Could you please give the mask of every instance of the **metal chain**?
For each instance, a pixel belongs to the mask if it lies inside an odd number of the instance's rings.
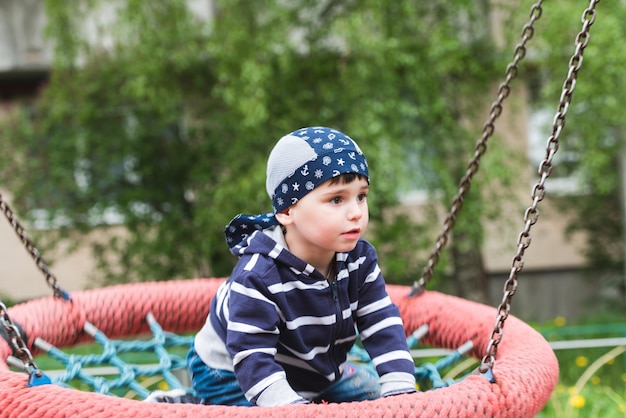
[[[43,378],[44,374],[35,364],[32,354],[22,336],[19,328],[10,318],[7,307],[0,300],[0,324],[5,331],[7,340],[11,344],[14,354],[24,363],[24,370],[28,373],[31,378]],[[59,287],[56,277],[52,274],[44,260],[32,241],[27,236],[24,229],[19,222],[11,209],[0,193],[0,208],[3,212],[16,233],[20,238],[22,242],[35,261],[37,266],[45,276],[46,281],[53,291],[55,297],[59,297],[65,300],[70,300],[69,294]]]
[[[59,287],[57,279],[51,271],[32,241],[27,235],[24,229],[11,209],[0,193],[0,208],[4,213],[9,222],[29,253],[35,261],[36,265],[43,274],[48,285],[52,288],[54,296],[66,299],[68,298],[67,293]]]
[[[12,346],[13,352],[25,365],[24,370],[31,376],[34,372],[36,376],[41,377],[43,373],[35,364],[33,357],[23,338],[20,330],[11,319],[9,316],[7,307],[0,300],[0,323],[4,329],[7,335],[7,340]]]
[[[566,116],[571,102],[577,79],[578,73],[582,65],[584,50],[588,44],[590,27],[594,23],[596,15],[595,7],[600,0],[591,0],[589,7],[584,11],[581,19],[583,24],[581,32],[577,35],[575,51],[569,62],[569,69],[567,77],[563,85],[560,100],[554,120],[551,134],[547,142],[545,159],[540,163],[538,171],[539,179],[533,188],[531,196],[533,200],[532,205],[525,210],[524,218],[525,226],[518,238],[518,245],[516,254],[513,258],[511,272],[504,286],[503,298],[497,309],[497,316],[495,325],[491,333],[486,352],[479,367],[480,373],[487,373],[494,365],[498,346],[502,338],[504,323],[509,315],[511,301],[518,285],[518,274],[523,269],[524,261],[523,256],[531,241],[530,229],[537,222],[539,214],[537,207],[539,203],[545,196],[545,183],[552,171],[552,160],[559,147],[559,138],[566,121]]]
[[[427,283],[432,279],[434,267],[438,264],[441,251],[447,244],[449,234],[456,222],[456,213],[462,209],[465,194],[470,190],[471,180],[479,168],[479,161],[487,149],[487,141],[493,134],[495,130],[494,122],[502,113],[504,100],[509,96],[511,90],[510,85],[513,79],[517,77],[519,64],[526,54],[526,43],[534,36],[534,24],[542,16],[542,0],[540,0],[531,8],[529,21],[523,27],[521,41],[515,47],[513,60],[506,68],[505,81],[500,84],[496,101],[492,103],[488,119],[484,124],[481,138],[476,143],[473,156],[467,166],[466,172],[460,181],[458,193],[454,198],[449,212],[444,222],[443,230],[436,240],[435,248],[430,255],[427,265],[423,270],[420,279],[413,284],[410,296],[416,295],[422,292]]]

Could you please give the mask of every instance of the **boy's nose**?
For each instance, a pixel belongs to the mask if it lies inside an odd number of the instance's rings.
[[[348,213],[348,218],[351,220],[356,220],[360,219],[363,215],[363,210],[364,208],[358,203],[360,202],[353,202],[350,206]]]

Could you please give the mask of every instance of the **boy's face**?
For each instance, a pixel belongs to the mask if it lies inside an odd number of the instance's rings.
[[[352,251],[368,226],[369,217],[367,199],[369,185],[366,179],[358,178],[351,182],[331,184],[330,181],[326,181],[307,194],[294,205],[281,213],[277,214],[277,218],[287,229],[286,238],[290,251],[304,260],[311,262],[319,257],[332,256],[336,252],[343,252]]]

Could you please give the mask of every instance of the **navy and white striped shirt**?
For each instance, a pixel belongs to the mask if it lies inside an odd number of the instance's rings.
[[[272,398],[276,396],[311,399],[340,377],[340,365],[345,362],[349,351],[356,339],[355,325],[381,379],[381,392],[407,392],[415,389],[414,364],[408,349],[404,330],[398,309],[388,297],[374,247],[362,238],[351,252],[336,254],[336,280],[330,281],[317,270],[287,250],[279,227],[274,229],[273,234],[256,231],[247,239],[247,244],[239,249],[240,259],[229,278],[218,291],[212,303],[209,316],[205,325],[195,338],[195,347],[200,357],[210,367],[234,371],[239,383],[247,398],[253,403],[260,404],[259,397]],[[394,377],[385,388],[385,375]]]

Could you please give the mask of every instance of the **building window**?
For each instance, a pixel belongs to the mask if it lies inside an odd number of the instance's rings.
[[[579,173],[577,169],[580,158],[580,154],[576,149],[576,139],[575,134],[567,137],[569,144],[563,143],[559,137],[559,147],[552,160],[553,170],[546,182],[546,188],[555,193],[560,194],[577,194],[581,192],[582,188]],[[537,173],[541,163],[546,157],[546,148],[548,140],[551,134],[554,116],[554,112],[548,108],[532,109],[529,117],[528,138],[528,148],[529,160],[533,167],[533,171]],[[538,177],[534,177],[533,182],[534,183]]]

